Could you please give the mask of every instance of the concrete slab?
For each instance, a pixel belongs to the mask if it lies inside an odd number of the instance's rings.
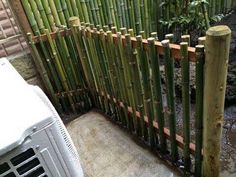
[[[108,120],[100,114],[95,112],[90,112],[71,122],[66,126],[76,146],[80,156],[83,169],[86,177],[175,177],[180,176],[174,170],[169,168],[163,164],[163,161],[161,160],[146,149],[136,144],[127,132],[125,132],[119,127]]]

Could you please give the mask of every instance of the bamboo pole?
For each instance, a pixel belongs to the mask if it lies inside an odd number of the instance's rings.
[[[41,71],[40,74],[44,84],[47,90],[50,95],[52,101],[56,106],[59,112],[63,111],[61,109],[61,108],[58,98],[55,96],[54,91],[49,78],[46,70],[41,60],[41,57],[32,39],[32,35],[31,33],[27,33],[28,38],[29,42],[30,46],[31,45],[34,56],[35,54],[35,59],[34,61],[38,70]]]
[[[161,152],[164,154],[166,151],[167,144],[166,143],[166,139],[164,135],[164,115],[162,97],[161,84],[161,80],[160,67],[158,54],[156,48],[154,44],[155,40],[155,38],[151,37],[153,38],[148,38],[148,40],[150,51],[151,62],[153,86],[154,100],[154,105],[156,109],[156,115],[158,122],[159,127],[160,145]],[[157,34],[156,33],[152,33],[152,34],[157,38]]]
[[[204,70],[203,72],[204,66],[204,62],[205,56],[204,49],[204,45],[197,45],[196,48],[196,105],[195,124],[195,128],[196,132],[195,137],[196,150],[195,157],[195,176],[197,177],[201,177],[202,175],[202,151],[203,131],[203,101],[204,75]]]
[[[139,36],[137,38],[140,51],[140,64],[142,76],[144,92],[144,99],[145,109],[145,113],[148,118],[149,124],[148,123],[148,128],[149,142],[152,149],[155,147],[155,138],[153,126],[154,115],[153,108],[152,88],[151,82],[150,69],[148,57],[148,52],[146,48],[144,48],[144,46],[142,42],[142,38],[143,37]]]
[[[204,123],[204,131],[203,138],[204,136],[203,149],[203,177],[219,177],[220,167],[220,151],[222,128],[224,116],[224,102],[226,86],[227,71],[228,65],[229,54],[231,34],[231,30],[226,26],[216,26],[209,29],[206,34],[206,52],[204,80],[204,107],[203,111]]]
[[[189,40],[187,37],[187,40],[188,42],[182,42],[180,43],[181,49],[181,54],[182,58],[181,61],[181,65],[182,85],[182,96],[183,116],[183,129],[184,145],[185,143],[184,150],[184,166],[186,171],[189,171],[190,169],[191,164],[190,155],[190,151],[189,147],[190,141],[190,69],[188,55],[188,45]]]
[[[201,45],[205,45],[206,37],[199,37],[198,40],[198,44]]]
[[[168,113],[170,132],[171,138],[171,157],[173,161],[177,161],[178,157],[178,151],[176,141],[176,120],[175,101],[175,96],[174,77],[174,60],[171,55],[170,48],[169,40],[165,40],[161,42],[164,49],[165,70],[165,71],[167,87],[167,97]]]

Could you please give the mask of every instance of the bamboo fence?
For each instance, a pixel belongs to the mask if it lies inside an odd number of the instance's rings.
[[[176,2],[172,2],[169,0],[156,0],[158,1],[150,0],[106,0],[108,1],[100,0],[44,0],[40,1],[30,0],[24,0],[22,3],[29,18],[32,28],[42,30],[43,27],[53,31],[58,27],[62,25],[69,27],[69,17],[78,16],[82,22],[92,24],[96,27],[98,24],[101,28],[107,24],[110,30],[112,26],[116,26],[119,29],[124,27],[128,29],[134,29],[134,34],[139,35],[141,31],[145,32],[146,36],[149,36],[152,31],[157,31],[159,36],[162,36],[169,31],[159,21],[168,21],[181,13],[185,13],[186,2],[188,3],[193,2],[198,0],[187,1],[183,0],[177,0]],[[207,5],[203,5],[201,10],[208,22],[209,20],[207,16],[212,17],[219,14],[226,13],[233,6],[233,2],[230,0],[209,0]],[[37,23],[33,22],[32,15],[34,16]],[[33,15],[30,10],[30,8],[33,12]]]
[[[116,1],[112,0],[106,1],[96,0],[92,1],[56,0],[43,0],[39,1],[25,0],[20,3],[24,9],[26,17],[21,15],[21,20],[27,18],[29,23],[23,22],[29,28],[23,27],[24,31],[27,35],[36,64],[46,87],[46,91],[59,112],[85,112],[91,108],[96,107],[111,117],[115,121],[137,136],[153,150],[158,152],[167,160],[178,166],[183,165],[179,162],[183,157],[184,171],[186,175],[194,173],[197,177],[202,175],[202,166],[203,158],[202,154],[203,140],[203,104],[204,74],[203,69],[205,58],[204,44],[206,39],[199,39],[199,45],[195,48],[189,47],[189,36],[183,36],[180,45],[173,44],[173,34],[166,35],[166,40],[158,41],[158,34],[149,32],[158,30],[155,10],[149,10],[158,2],[141,0],[139,2],[123,0]],[[174,61],[180,61],[181,66],[183,117],[183,127],[181,135],[176,134],[176,102],[174,72]],[[195,130],[195,138],[190,138],[190,63],[195,63],[196,69],[196,110],[194,120],[196,125]],[[165,79],[162,81],[160,68],[163,64],[165,71]],[[19,5],[19,0],[10,2],[13,8],[14,3]],[[154,14],[155,20],[147,12]],[[165,105],[162,100],[166,100],[167,104]],[[162,94],[165,87],[166,94]],[[22,10],[14,9],[18,12]],[[150,36],[147,40],[145,36]]]

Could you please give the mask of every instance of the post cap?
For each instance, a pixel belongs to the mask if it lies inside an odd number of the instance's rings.
[[[220,26],[216,26],[209,28],[207,32],[205,33],[209,36],[222,36],[226,35],[231,34],[231,31],[229,27],[224,25],[218,25]]]

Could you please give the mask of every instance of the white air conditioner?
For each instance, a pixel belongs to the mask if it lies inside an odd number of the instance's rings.
[[[83,172],[79,161],[79,157],[68,133],[59,116],[46,96],[39,87],[28,85],[6,59],[0,59],[0,177],[83,177]]]

